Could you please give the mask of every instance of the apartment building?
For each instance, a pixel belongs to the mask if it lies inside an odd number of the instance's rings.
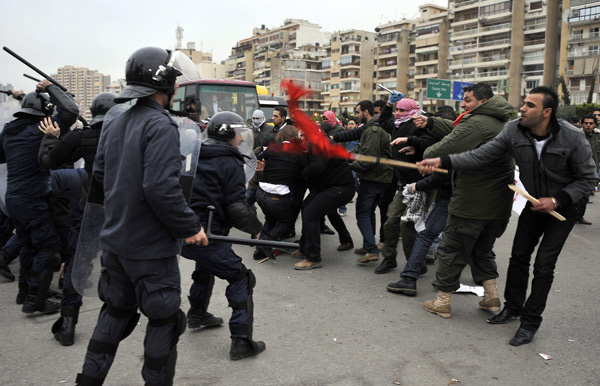
[[[449,0],[450,43],[449,52],[449,68],[452,79],[461,79],[468,82],[481,82],[488,83],[496,93],[505,96],[514,106],[518,106],[526,93],[532,88],[542,84],[553,85],[556,72],[556,38],[546,39],[546,36],[558,36],[557,20],[558,4],[557,0],[507,0],[503,1],[483,0]]]
[[[283,79],[291,79],[300,84],[304,87],[312,92],[302,98],[299,102],[299,108],[309,113],[318,112],[321,108],[322,101],[324,101],[321,65],[325,52],[320,44],[316,45],[309,44],[279,52],[268,59],[270,71],[269,77],[270,87],[266,85],[272,94],[278,96],[285,96],[285,92],[281,89],[280,84]]]
[[[414,37],[415,54],[414,71],[414,92],[415,98],[421,102],[421,107],[432,111],[434,106],[438,104],[438,100],[429,100],[425,98],[428,78],[448,79],[447,74],[448,36],[448,8],[430,4],[419,6],[420,18],[414,21],[415,34]]]
[[[286,60],[295,55],[283,55],[287,51],[296,49],[303,52],[310,61],[310,52],[314,53],[315,49],[311,50],[310,47],[318,48],[329,40],[329,33],[323,32],[319,25],[298,19],[286,19],[282,25],[273,29],[269,29],[262,25],[260,29],[255,28],[252,36],[238,42],[232,49],[232,53],[227,62],[227,78],[250,81],[266,87],[273,94],[280,95],[279,85],[281,76],[277,74],[277,80],[272,79],[273,72],[282,71],[280,65],[282,60]],[[274,67],[270,60],[274,58]]]
[[[559,69],[559,73],[566,79],[569,89],[571,104],[575,105],[586,103],[593,84],[592,103],[600,103],[598,92],[598,70],[600,63],[599,49],[600,43],[600,0],[563,0],[563,11],[565,15],[562,26],[561,53]]]
[[[353,29],[332,33],[329,43],[325,47],[326,55],[322,62],[323,99],[322,109],[331,109],[337,113],[353,113],[353,108],[360,100],[372,100],[374,72],[374,53],[376,45],[376,36],[374,32]]]
[[[106,91],[111,84],[110,75],[105,75],[97,71],[86,68],[68,65],[59,68],[57,73],[50,76],[67,88],[71,93],[76,94],[74,98],[80,109],[80,115],[87,120],[91,120],[91,113],[89,109],[91,105],[93,98],[100,93]]]
[[[415,41],[416,33],[415,23],[410,20],[402,20],[381,25],[375,28],[377,45],[375,49],[374,68],[374,86],[373,93],[375,99],[387,99],[389,96],[389,92],[377,86],[377,83],[390,90],[397,90],[405,94],[411,98],[415,98],[414,90],[415,86],[414,75],[415,75],[416,49]]]
[[[0,91],[11,91],[13,90],[13,86],[10,84],[5,84],[7,85],[1,84],[0,85]],[[9,98],[13,99],[12,98],[8,96],[10,95],[4,93],[0,93],[0,103],[5,102],[6,102],[10,99]]]

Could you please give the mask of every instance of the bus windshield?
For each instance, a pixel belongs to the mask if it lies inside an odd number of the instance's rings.
[[[253,112],[259,108],[257,97],[256,88],[254,87],[226,84],[183,84],[179,88],[176,94],[173,106],[174,110],[188,113],[191,119],[197,121],[206,119],[218,112],[225,111],[230,111],[239,115],[249,124],[251,124]]]

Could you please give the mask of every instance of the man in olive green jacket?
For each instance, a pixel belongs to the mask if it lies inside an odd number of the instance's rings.
[[[369,262],[378,260],[378,250],[375,238],[375,210],[387,183],[392,181],[392,167],[388,165],[358,161],[353,161],[351,165],[352,170],[356,172],[360,181],[356,205],[356,215],[358,227],[363,237],[363,247],[355,249],[355,253],[362,255],[358,260],[358,264],[365,264]],[[367,126],[361,137],[356,152],[361,155],[366,155],[384,158],[391,158],[390,136],[384,129],[379,126],[378,116],[373,116],[374,110],[372,102],[365,100],[356,105],[356,117]]]
[[[499,311],[501,306],[496,285],[498,275],[493,248],[496,239],[502,235],[506,228],[511,213],[513,193],[507,188],[508,184],[514,183],[514,162],[508,154],[504,158],[487,167],[474,170],[460,170],[452,172],[452,194],[448,210],[449,216],[437,253],[439,264],[433,284],[439,291],[436,300],[424,302],[426,310],[447,318],[451,316],[450,294],[459,288],[460,275],[466,265],[470,264],[473,278],[476,283],[484,285],[485,297],[479,304],[481,308],[493,311]],[[502,129],[504,125],[513,115],[513,108],[503,97],[493,95],[491,88],[485,84],[475,84],[464,89],[464,99],[461,107],[466,111],[453,123],[455,127],[452,131],[449,122],[435,117],[429,118],[419,117],[416,121],[417,126],[425,127],[428,119],[434,120],[434,129],[440,131],[446,130],[450,133],[440,141],[427,149],[424,154],[425,158],[438,157],[474,149],[493,139]]]

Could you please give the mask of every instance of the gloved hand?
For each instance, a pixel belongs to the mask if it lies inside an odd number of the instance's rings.
[[[395,91],[394,91],[389,98],[389,102],[392,104],[393,104],[401,100],[405,95],[399,92]]]

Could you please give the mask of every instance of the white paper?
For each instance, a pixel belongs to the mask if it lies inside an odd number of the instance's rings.
[[[478,296],[483,297],[484,295],[484,290],[483,286],[469,286],[461,284],[458,290],[454,291],[456,293],[473,293],[477,295]]]

